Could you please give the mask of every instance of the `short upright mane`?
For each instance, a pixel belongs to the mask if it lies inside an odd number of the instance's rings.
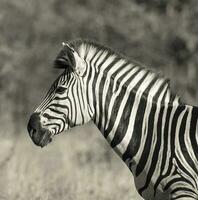
[[[85,46],[84,47],[87,54],[90,50],[91,49],[96,49],[99,51],[103,51],[108,53],[108,55],[113,56],[114,56],[120,60],[122,60],[126,62],[127,63],[132,64],[139,67],[143,70],[152,74],[159,80],[163,82],[162,83],[167,85],[167,91],[170,93],[172,101],[174,99],[175,99],[176,96],[180,102],[181,101],[179,96],[175,95],[171,89],[170,84],[170,80],[161,75],[161,74],[154,72],[150,69],[141,64],[136,61],[132,60],[121,54],[115,51],[110,48],[103,45],[97,42],[84,39],[78,39],[76,40],[70,41],[69,44],[70,45],[77,51],[79,50],[81,46]]]

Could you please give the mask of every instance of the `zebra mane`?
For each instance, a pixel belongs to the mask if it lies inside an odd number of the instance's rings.
[[[165,78],[161,73],[157,73],[150,69],[144,65],[125,56],[118,52],[95,41],[93,41],[85,39],[78,39],[70,41],[67,43],[72,46],[77,52],[83,44],[84,47],[87,54],[88,53],[90,49],[95,49],[107,52],[108,55],[111,56],[115,56],[118,60],[122,60],[130,64],[130,63],[139,67],[143,70],[144,70],[151,73],[155,75],[155,76],[158,80],[162,81],[162,83],[167,85],[167,89],[170,93],[171,97],[172,100],[176,98],[177,97],[179,102],[181,103],[181,100],[179,96],[175,94],[171,88],[170,79]]]

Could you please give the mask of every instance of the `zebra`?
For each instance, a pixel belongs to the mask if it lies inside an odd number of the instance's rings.
[[[185,104],[178,95],[174,94],[170,88],[170,82],[162,76],[154,72],[138,63],[132,61],[111,49],[96,42],[81,39],[70,41],[64,43],[54,62],[55,67],[63,70],[61,74],[52,85],[43,101],[30,117],[27,128],[32,141],[37,145],[43,147],[52,141],[53,137],[58,134],[73,127],[82,125],[92,120],[98,128],[110,145],[126,164],[132,173],[134,178],[136,188],[139,194],[145,199],[177,199],[181,200],[186,199],[198,199],[198,107]]]

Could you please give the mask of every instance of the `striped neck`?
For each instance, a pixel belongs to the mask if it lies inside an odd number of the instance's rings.
[[[190,183],[190,188],[196,189],[198,184],[198,108],[181,103],[179,97],[172,94],[168,81],[135,63],[128,60],[103,46],[88,42],[79,42],[77,46],[80,57],[84,59],[87,65],[87,69],[83,78],[88,105],[88,113],[111,146],[128,166],[133,173],[135,178],[135,183],[139,193],[144,197],[155,196],[158,189],[161,191],[171,189],[176,195],[178,187],[175,190],[174,180],[180,178],[182,183]]]
[[[160,132],[168,135],[171,131],[172,124],[170,123],[166,133],[164,131],[168,119],[167,112],[168,109],[172,109],[172,112],[179,112],[182,106],[186,107],[188,114],[192,107],[181,104],[179,97],[172,94],[168,81],[156,74],[141,66],[134,62],[131,62],[125,58],[105,47],[94,43],[83,41],[78,41],[72,46],[76,45],[80,56],[86,61],[87,65],[86,73],[84,77],[84,81],[86,88],[89,115],[90,115],[96,125],[110,144],[122,158],[125,161],[134,157],[139,160],[138,153],[142,151],[139,147],[141,143],[146,143],[146,139],[143,135],[153,134],[153,137]],[[198,132],[193,132],[191,138],[195,137],[194,148],[197,148]],[[177,121],[182,117],[179,114],[178,117]],[[149,141],[151,146],[153,141]],[[197,115],[195,115],[196,120],[197,122]],[[197,152],[195,156],[197,159]]]
[[[134,117],[129,116],[138,114],[138,105],[144,101],[153,104],[160,104],[160,101],[172,103],[174,99],[179,102],[179,98],[171,94],[169,87],[169,82],[158,75],[142,67],[136,63],[131,62],[118,54],[107,48],[98,44],[84,41],[76,41],[74,47],[77,43],[78,52],[81,58],[85,60],[87,64],[86,74],[84,78],[87,92],[87,97],[89,104],[89,109],[90,115],[99,129],[109,141],[112,139],[112,132],[109,127],[113,124],[115,119],[118,124],[122,118],[118,114],[126,110],[125,114],[124,116],[132,121]],[[137,105],[136,109],[132,104]],[[116,127],[112,127],[113,131]],[[114,117],[111,116],[113,112]],[[128,104],[129,108],[125,105]],[[132,113],[132,107],[134,108]]]

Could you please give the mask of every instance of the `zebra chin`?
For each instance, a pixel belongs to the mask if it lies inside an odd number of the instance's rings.
[[[51,132],[45,129],[44,129],[39,132],[34,129],[31,129],[29,132],[29,134],[34,144],[43,148],[45,146],[51,142],[52,142],[52,136]]]

